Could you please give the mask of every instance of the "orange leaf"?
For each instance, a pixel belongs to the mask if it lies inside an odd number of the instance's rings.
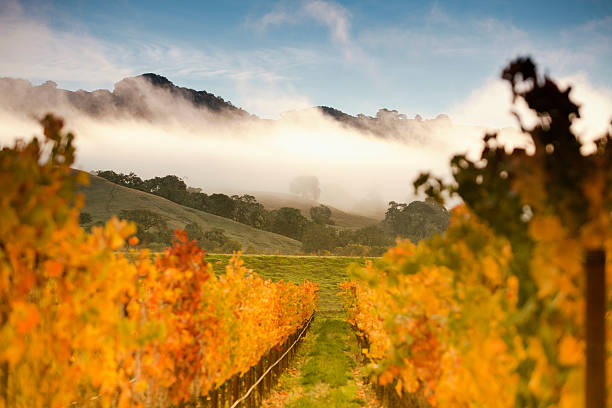
[[[55,260],[47,260],[44,264],[44,269],[48,277],[60,277],[63,272],[64,267],[63,266],[59,261]]]

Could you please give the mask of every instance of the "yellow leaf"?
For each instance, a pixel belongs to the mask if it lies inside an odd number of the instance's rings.
[[[584,345],[574,337],[568,334],[564,336],[561,340],[559,347],[559,360],[561,364],[566,365],[573,365],[577,364],[584,359],[583,349],[584,351]]]
[[[402,381],[400,380],[398,380],[395,386],[395,389],[397,393],[401,398],[403,390],[402,387]]]

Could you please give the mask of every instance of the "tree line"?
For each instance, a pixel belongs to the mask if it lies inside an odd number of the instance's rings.
[[[310,208],[308,219],[298,208],[285,207],[275,210],[268,210],[251,195],[228,195],[220,193],[207,194],[196,188],[188,187],[184,181],[175,175],[169,175],[144,180],[134,173],[124,174],[108,170],[95,172],[98,176],[117,184],[159,196],[179,204],[226,218],[263,230],[279,234],[302,242],[303,251],[307,253],[330,254],[352,256],[379,256],[392,245],[397,237],[409,239],[415,242],[446,230],[449,220],[449,215],[446,209],[432,201],[415,201],[409,204],[390,202],[384,219],[381,223],[354,230],[337,228],[331,218],[331,209],[323,204]],[[138,236],[143,244],[158,242],[164,244],[170,241],[171,233],[161,215],[148,210],[122,210],[121,217],[135,222],[138,229]],[[240,243],[230,239],[219,229],[204,231],[196,224],[189,224],[186,228],[187,233],[205,249],[212,252],[228,252],[241,249]]]

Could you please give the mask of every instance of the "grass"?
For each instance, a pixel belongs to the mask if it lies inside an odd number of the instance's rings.
[[[269,254],[277,253],[288,254],[295,254],[301,252],[301,243],[285,236],[261,230],[215,215],[183,206],[157,196],[114,184],[102,178],[90,174],[90,186],[79,189],[85,195],[85,206],[83,210],[92,216],[92,223],[99,221],[105,221],[122,210],[145,209],[161,214],[171,229],[182,228],[189,223],[198,223],[203,230],[219,228],[225,231],[228,237],[241,243],[243,248],[251,252]]]
[[[287,400],[285,406],[289,408],[304,408],[313,407],[341,408],[361,407],[366,403],[358,397],[358,390],[353,377],[353,371],[357,364],[356,357],[358,352],[354,337],[348,324],[343,320],[336,318],[322,318],[315,321],[312,327],[312,332],[305,344],[306,358],[301,368],[299,377],[295,381],[302,387],[302,392]]]
[[[319,311],[298,353],[296,361],[299,361],[299,374],[291,376],[285,374],[281,379],[278,389],[288,391],[284,406],[290,408],[324,407],[329,408],[356,408],[365,406],[366,402],[361,397],[354,377],[359,351],[355,338],[348,323],[344,320],[345,314],[338,293],[338,283],[348,278],[346,268],[353,263],[362,264],[369,258],[243,255],[245,265],[264,277],[275,281],[282,280],[298,282],[309,280],[320,283]],[[222,273],[230,255],[207,255],[216,273]]]

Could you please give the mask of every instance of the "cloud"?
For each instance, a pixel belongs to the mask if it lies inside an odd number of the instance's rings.
[[[362,66],[368,71],[373,72],[373,64],[371,59],[353,39],[351,33],[351,12],[343,6],[332,1],[316,0],[305,1],[299,8],[290,9],[281,5],[276,5],[274,9],[259,18],[250,21],[247,25],[259,32],[270,28],[285,25],[293,25],[304,24],[306,20],[312,20],[326,27],[329,31],[331,43],[337,48],[341,50],[343,56],[348,62]]]
[[[291,22],[291,18],[290,14],[286,11],[281,9],[277,9],[269,12],[265,14],[261,17],[257,19],[247,21],[247,26],[256,30],[257,31],[264,31],[270,27],[277,26],[286,23]]]
[[[464,124],[485,126],[491,129],[509,128],[518,131],[518,125],[515,117],[511,114],[511,110],[515,109],[528,129],[536,123],[536,116],[521,99],[516,105],[512,105],[512,96],[509,84],[501,79],[489,79],[480,87],[472,92],[463,100],[452,107],[449,115],[454,122]],[[612,88],[595,87],[584,72],[559,78],[553,78],[562,89],[572,86],[570,98],[579,105],[581,118],[574,121],[572,128],[585,144],[604,135],[607,131],[612,131]],[[593,147],[586,147],[586,151]]]
[[[74,32],[58,32],[51,29],[41,22],[25,16],[22,7],[16,2],[9,2],[4,4],[0,10],[0,49],[2,53],[2,58],[0,62],[0,75],[26,77],[39,80],[52,78],[63,81],[77,81],[82,80],[94,84],[106,83],[130,74],[131,70],[113,61],[109,56],[125,53],[121,49],[110,44],[104,43],[86,35]]]
[[[482,129],[468,126],[454,126],[446,119],[418,121],[407,127],[405,136],[401,141],[377,138],[341,124],[315,109],[302,110],[277,120],[229,119],[227,114],[216,114],[206,110],[194,108],[188,101],[180,99],[144,80],[131,80],[119,87],[123,98],[137,97],[139,103],[130,103],[124,108],[132,113],[118,114],[109,103],[108,109],[96,109],[91,116],[75,108],[69,98],[50,84],[39,87],[40,97],[34,100],[31,87],[23,81],[17,81],[15,86],[2,88],[2,98],[18,102],[9,111],[8,104],[0,103],[0,145],[11,144],[15,137],[27,138],[41,131],[33,119],[51,108],[66,119],[67,128],[76,134],[78,167],[86,170],[109,169],[124,172],[133,171],[146,178],[168,174],[175,174],[188,179],[191,186],[203,188],[207,192],[287,191],[290,181],[297,176],[305,174],[317,175],[324,185],[341,186],[345,194],[337,194],[337,187],[321,193],[328,203],[349,209],[360,201],[372,202],[404,201],[411,198],[410,184],[421,170],[431,170],[440,175],[449,175],[448,160],[454,153],[466,151],[475,152],[479,151]],[[263,105],[273,99],[273,95],[260,95]],[[307,104],[296,96],[294,101],[286,100],[282,103]],[[141,110],[152,113],[142,117]]]
[[[253,93],[244,91],[267,87],[266,95],[277,101],[288,101],[297,99],[291,85],[294,68],[321,63],[322,59],[315,50],[292,47],[260,48],[237,51],[224,49],[209,45],[196,47],[192,45],[157,37],[152,33],[147,33],[145,42],[137,36],[128,38],[120,43],[101,39],[87,32],[86,28],[71,30],[55,28],[42,17],[36,18],[25,14],[18,1],[0,2],[0,76],[23,78],[36,82],[55,81],[62,87],[70,89],[82,88],[86,89],[111,88],[114,83],[125,77],[148,72],[154,72],[178,80],[185,79],[192,81],[216,79],[230,83],[235,89],[224,89],[224,96],[233,91],[242,96],[242,106],[253,108],[252,112],[264,116],[276,116],[284,110],[298,106],[292,102],[285,108],[277,103],[276,111],[270,102],[264,110],[256,110],[261,105],[261,95],[253,95],[254,101],[250,99]]]
[[[335,3],[318,0],[307,3],[304,7],[304,11],[314,19],[328,27],[331,33],[333,40],[344,47],[350,46],[352,42],[349,34],[350,26],[349,17],[350,19],[350,14],[347,9]]]

